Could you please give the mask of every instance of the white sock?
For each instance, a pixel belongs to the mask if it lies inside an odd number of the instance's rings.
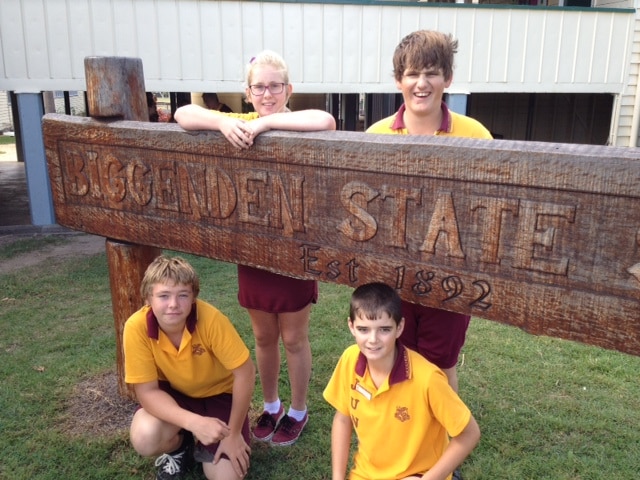
[[[279,398],[276,401],[272,402],[264,402],[264,410],[271,414],[275,414],[274,415],[278,413],[281,407],[281,402]]]
[[[306,407],[303,411],[292,409],[294,408],[290,407],[289,408],[287,415],[292,418],[297,422],[302,421],[307,412],[307,411]]]

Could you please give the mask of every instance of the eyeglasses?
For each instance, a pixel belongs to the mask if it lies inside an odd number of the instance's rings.
[[[252,94],[258,96],[262,95],[266,92],[267,88],[271,94],[274,95],[282,93],[286,84],[287,83],[271,83],[268,85],[257,84],[255,85],[250,85],[249,88]]]

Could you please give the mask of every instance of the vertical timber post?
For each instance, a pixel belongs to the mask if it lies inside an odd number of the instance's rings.
[[[130,315],[141,307],[144,300],[140,293],[140,284],[147,266],[161,253],[159,249],[106,239],[106,255],[108,260],[110,284],[116,337],[116,352],[118,387],[121,396],[133,399],[135,395],[132,388],[124,382],[124,355],[122,343],[122,336],[125,322]]]
[[[141,59],[121,57],[86,57],[84,62],[87,88],[87,100],[90,117],[140,121],[149,121],[142,64]],[[116,338],[116,352],[119,393],[123,396],[133,399],[135,395],[133,391],[124,381],[124,360],[122,338],[124,324],[129,316],[143,305],[144,300],[140,293],[140,284],[147,267],[152,260],[161,253],[161,249],[107,239],[106,247]]]

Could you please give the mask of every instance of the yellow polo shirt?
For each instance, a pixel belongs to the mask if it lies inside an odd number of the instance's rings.
[[[442,455],[449,442],[449,436],[458,436],[471,420],[471,412],[449,385],[446,376],[441,370],[417,353],[397,343],[398,355],[392,371],[385,383],[376,388],[370,376],[366,358],[361,354],[357,345],[347,348],[341,357],[323,394],[325,399],[339,412],[351,418],[358,441],[358,446],[349,480],[393,480],[424,473],[431,468]]]
[[[146,306],[135,313],[125,323],[123,335],[125,366],[125,382],[132,384],[154,381],[168,381],[173,388],[193,398],[201,398],[232,392],[234,378],[231,370],[239,367],[248,359],[250,354],[248,349],[228,318],[213,306],[201,300],[197,300],[187,320],[180,347],[176,349],[167,336],[159,327],[158,323],[150,307]]]
[[[490,132],[479,122],[473,118],[450,111],[447,106],[443,101],[441,107],[443,113],[441,126],[434,134],[440,136],[463,137],[485,139],[489,139],[493,138]],[[404,121],[404,113],[406,109],[404,103],[396,113],[373,124],[366,131],[366,133],[385,134],[408,134]]]

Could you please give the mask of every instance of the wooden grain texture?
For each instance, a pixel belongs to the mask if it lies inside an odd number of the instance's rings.
[[[143,68],[141,59],[124,57],[86,57],[84,61],[87,87],[87,98],[89,113],[92,117],[103,120],[116,118],[124,120],[149,121],[149,114],[146,97]],[[106,230],[103,236],[108,237],[106,244],[106,254],[109,270],[110,284],[116,342],[116,366],[119,392],[121,396],[131,399],[136,399],[133,387],[125,382],[123,339],[124,324],[131,314],[139,309],[145,301],[140,292],[140,286],[147,266],[162,252],[159,248],[116,241]],[[110,222],[105,217],[104,222]]]
[[[162,253],[162,249],[143,245],[137,245],[107,239],[106,244],[106,251],[108,262],[111,294],[114,317],[114,325],[117,342],[116,355],[117,373],[119,393],[124,397],[135,399],[135,394],[132,387],[124,382],[125,373],[124,368],[124,354],[121,340],[125,323],[129,316],[143,306],[143,299],[140,293],[140,287],[146,268],[156,257]]]
[[[124,120],[130,120],[149,121],[149,115],[147,105],[142,62],[140,58],[118,57],[86,57],[84,61],[87,90],[87,100],[90,117],[98,118],[120,118]]]
[[[48,114],[44,120],[45,143],[58,223],[70,228],[133,243],[177,250],[299,277],[354,286],[374,280],[389,282],[407,300],[514,325],[528,332],[573,340],[640,355],[640,154],[637,149],[528,142],[375,135],[352,132],[271,132],[261,135],[252,149],[237,151],[217,132],[185,132],[176,125],[120,121],[105,123],[90,119]]]

